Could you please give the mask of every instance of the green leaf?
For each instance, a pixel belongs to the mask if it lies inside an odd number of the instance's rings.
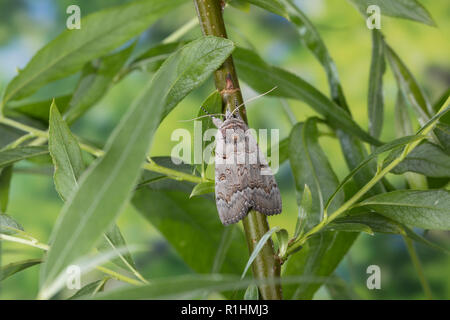
[[[312,299],[315,293],[326,280],[327,277],[331,276],[334,271],[342,259],[348,251],[357,237],[359,233],[349,232],[329,232],[320,233],[307,241],[304,247],[298,252],[292,255],[285,264],[286,264],[283,277],[298,275],[308,276],[313,278],[318,277],[320,281],[305,283],[298,285],[283,285],[283,294],[285,299]]]
[[[100,100],[114,83],[116,76],[130,56],[135,46],[136,42],[134,42],[124,49],[112,54],[103,57],[97,61],[90,62],[84,67],[79,81],[69,103],[68,110],[65,118],[68,123],[72,123],[87,111],[92,106]]]
[[[244,289],[249,285],[249,281],[244,281],[235,276],[223,275],[186,275],[161,279],[155,279],[150,285],[136,286],[127,286],[96,295],[94,299],[119,300],[128,299],[132,300],[143,299],[183,299],[192,298],[208,292],[215,292],[228,291],[240,288]]]
[[[364,224],[359,223],[339,222],[335,222],[328,224],[325,229],[325,231],[335,231],[356,232],[364,232],[370,235],[374,235],[374,233],[372,229],[368,226]]]
[[[264,246],[267,241],[269,240],[273,233],[274,233],[280,230],[280,228],[278,227],[273,227],[264,234],[260,239],[254,248],[248,260],[243,272],[242,273],[241,278],[242,280],[245,276],[248,270],[258,255],[258,254]]]
[[[50,108],[49,131],[49,143],[48,147],[55,168],[54,175],[54,181],[56,189],[61,198],[62,198],[65,202],[78,187],[78,181],[85,168],[80,148],[76,139],[72,134],[68,126],[62,118],[55,103],[52,103]]]
[[[276,232],[278,243],[278,255],[280,256],[284,256],[286,252],[288,245],[289,240],[289,236],[287,230],[284,229],[280,229],[280,230]]]
[[[431,106],[422,90],[409,70],[389,45],[385,45],[385,51],[387,59],[395,76],[398,86],[402,93],[406,101],[408,101],[415,111],[421,124],[422,125],[428,121],[434,113]]]
[[[9,193],[12,174],[13,168],[13,166],[6,166],[8,167],[0,168],[0,213],[5,212],[7,208],[9,197]]]
[[[318,31],[305,14],[291,0],[287,0],[285,3],[288,9],[290,22],[294,24],[299,37],[303,43],[314,55],[319,62],[323,67],[326,73],[333,101],[345,110],[349,112],[347,104],[339,78],[336,65],[331,57],[325,44]]]
[[[202,159],[194,159],[194,163],[199,163],[199,161],[203,162],[199,171],[203,174],[201,175],[204,176],[207,166],[206,159],[203,158],[203,155],[207,141],[204,141],[204,137],[205,131],[212,128],[216,128],[212,121],[211,117],[206,115],[213,115],[218,116],[217,114],[222,113],[222,97],[220,93],[216,90],[212,93],[211,93],[203,103],[196,117],[203,117],[199,119],[201,123],[201,130],[199,133],[198,126],[194,123],[194,135],[201,134],[202,142],[201,147],[201,151],[195,149],[197,145],[194,145],[194,156],[202,154]],[[209,114],[205,113],[205,109]]]
[[[132,61],[126,69],[126,72],[130,72],[137,69],[144,69],[148,72],[155,72],[168,57],[174,52],[186,44],[186,42],[180,42],[167,43],[159,44],[150,48],[141,54]]]
[[[382,33],[375,29],[372,32],[372,58],[369,77],[368,104],[369,126],[369,133],[376,138],[379,138],[382,130],[384,110],[383,103],[383,75],[385,71],[384,50],[384,43]]]
[[[40,50],[20,73],[8,84],[2,101],[16,100],[31,94],[44,85],[54,80],[60,79],[76,72],[88,61],[104,55],[146,30],[154,21],[166,13],[184,2],[180,0],[160,0],[152,1],[142,0],[133,2],[103,10],[90,15],[81,20],[82,28],[78,30],[66,30]]]
[[[98,292],[103,290],[105,284],[105,280],[98,280],[93,282],[92,282],[84,286],[73,295],[67,299],[70,300],[74,300],[80,298],[84,296],[91,296]]]
[[[394,220],[407,225],[427,229],[446,230],[450,230],[450,191],[444,190],[428,190],[424,191],[410,190],[399,190],[374,196],[357,204],[357,206],[363,206]]]
[[[312,197],[311,192],[307,184],[304,187],[302,196],[300,204],[298,211],[298,217],[297,219],[295,231],[293,239],[297,239],[303,232],[308,218],[311,214],[312,206]]]
[[[20,138],[20,137],[24,135],[25,134],[21,131],[15,128],[1,124],[0,125],[0,149],[1,149]]]
[[[383,216],[376,213],[360,213],[356,214],[353,214],[342,217],[335,220],[336,223],[343,223],[360,224],[368,226],[372,231],[380,233],[393,234],[400,234],[405,235],[405,232],[401,224],[389,218]]]
[[[434,132],[437,138],[443,149],[446,153],[450,155],[450,112],[442,117],[436,125]],[[441,97],[437,100],[433,106],[433,110],[437,113],[441,107],[446,102],[450,95],[450,88],[443,93]]]
[[[308,230],[321,221],[321,216],[323,212],[325,201],[331,196],[338,185],[338,180],[318,142],[318,135],[315,118],[297,124],[292,130],[290,136],[290,160],[297,191],[304,194],[305,185],[311,188],[312,202],[310,214],[307,218],[306,226]],[[314,278],[319,277],[326,278],[319,281],[303,284],[299,286],[284,286],[283,291],[286,299],[311,299],[324,281],[334,270],[342,259],[358,235],[354,233],[328,231],[308,240],[306,244],[301,250],[290,257],[285,270],[284,276],[302,275]],[[338,207],[344,200],[343,191],[339,193],[334,206]]]
[[[254,284],[250,284],[246,290],[244,296],[244,300],[259,300],[259,292],[258,287]]]
[[[333,300],[357,300],[361,299],[353,290],[350,285],[346,283],[347,282],[335,274],[330,277],[330,280],[325,283],[327,290]]]
[[[414,172],[422,174],[429,177],[450,177],[450,156],[443,151],[439,146],[429,142],[423,142],[410,152],[407,157],[394,168],[391,172],[397,174],[401,174],[407,172]],[[397,151],[389,155],[389,156],[385,161],[385,166],[399,156],[400,152]]]
[[[272,12],[283,17],[287,18],[288,16],[285,8],[282,4],[282,3],[277,0],[241,0],[238,2],[244,1],[257,6],[270,12]]]
[[[16,262],[11,263],[1,267],[0,274],[0,281],[2,281],[21,271],[29,268],[33,266],[41,263],[43,261],[40,259],[27,259],[29,260],[24,260]]]
[[[12,149],[7,149],[0,152],[0,168],[2,168],[12,164],[19,161],[47,154],[48,152],[47,147],[43,146],[26,146],[24,147],[19,147]]]
[[[303,195],[305,184],[311,189],[312,199],[312,204],[310,214],[307,218],[306,223],[306,229],[308,230],[321,221],[323,217],[325,203],[333,193],[338,184],[338,180],[329,163],[325,154],[318,143],[318,133],[316,125],[316,119],[309,119],[304,123],[300,123],[294,126],[290,135],[290,161],[296,188],[300,195]],[[344,200],[344,195],[342,191],[337,195],[339,203]]]
[[[117,248],[123,249],[127,247],[125,240],[120,230],[115,223],[110,229],[105,232],[98,246],[99,251],[107,252],[108,251]],[[136,269],[136,266],[132,257],[129,251],[126,250],[122,253],[118,253],[119,257],[111,261],[122,268],[127,269],[131,268]]]
[[[228,227],[224,227],[220,222],[214,200],[203,197],[196,197],[189,199],[189,194],[181,191],[152,190],[148,188],[140,188],[134,196],[132,202],[136,208],[167,240],[188,266],[198,273],[209,273],[216,268],[216,254],[222,245],[223,234],[227,232]],[[236,274],[243,270],[248,254],[244,236],[241,230],[237,229],[232,234],[232,240],[224,258],[222,267],[217,272]]]
[[[12,116],[17,113],[21,114],[40,121],[47,124],[49,120],[50,107],[53,101],[55,101],[55,103],[58,107],[61,113],[64,113],[67,109],[72,96],[71,94],[57,97],[53,99],[49,99],[33,102],[23,102],[15,103],[11,102],[5,106],[5,116]]]
[[[214,182],[209,181],[207,182],[203,182],[196,185],[195,186],[192,190],[191,195],[190,193],[190,198],[193,198],[191,197],[202,195],[210,193],[214,193],[215,189],[215,185]]]
[[[413,136],[409,136],[396,139],[377,148],[366,158],[347,175],[339,184],[339,185],[334,192],[330,197],[325,207],[328,208],[333,201],[337,193],[341,191],[346,183],[357,173],[374,159],[380,155],[388,151],[395,150],[415,141],[422,139],[422,135],[417,135]]]
[[[276,86],[278,88],[269,93],[269,95],[288,98],[298,99],[305,102],[316,111],[326,117],[330,124],[358,137],[362,140],[377,146],[381,143],[372,137],[358,126],[347,112],[341,108],[314,87],[296,75],[282,69],[268,65],[255,53],[247,49],[239,48],[232,54],[240,75],[244,81],[255,90],[259,92],[266,92]]]
[[[153,135],[162,118],[182,99],[191,91],[198,86],[218,68],[234,49],[233,43],[229,40],[213,37],[203,37],[190,43],[176,52],[166,61],[133,104],[108,140],[104,156],[93,164],[80,180],[77,192],[65,203],[51,237],[52,246],[48,253],[47,259],[42,269],[41,278],[44,290],[69,264],[89,252],[101,235],[113,222],[129,198],[138,177]]]
[[[0,214],[0,233],[7,234],[9,235],[17,233],[17,231],[22,231],[24,230],[22,226],[10,216],[5,214]]]
[[[350,0],[359,10],[365,17],[367,13],[367,8],[371,5],[376,5],[380,7],[380,13],[388,16],[402,18],[411,20],[423,23],[432,26],[436,26],[431,16],[424,6],[423,6],[416,0],[393,0],[389,1],[383,0]]]

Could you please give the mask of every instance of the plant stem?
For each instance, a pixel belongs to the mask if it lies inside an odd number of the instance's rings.
[[[38,145],[43,143],[48,140],[48,131],[44,131],[21,123],[12,119],[0,116],[0,122],[7,125],[21,130],[29,133],[25,135],[17,140],[20,143],[32,137],[39,137],[33,143],[32,145]],[[153,162],[149,163],[145,163],[143,166],[144,169],[151,171],[160,173],[166,175],[170,178],[181,181],[187,181],[195,183],[199,183],[207,181],[205,179],[197,176],[161,166]],[[87,144],[79,142],[80,148],[85,151],[97,157],[103,156],[106,153],[102,150]],[[16,145],[18,143],[13,143]]]
[[[289,255],[295,252],[307,241],[309,237],[323,229],[327,225],[349,209],[366,193],[388,173],[406,158],[406,157],[425,137],[433,129],[434,125],[430,125],[423,130],[421,130],[422,138],[407,144],[400,155],[382,169],[378,169],[374,177],[348,200],[340,207],[327,217],[326,212],[324,214],[325,218],[296,241],[290,243],[289,247],[285,255],[281,257],[282,261],[285,261]],[[446,103],[438,113],[444,110]]]
[[[427,299],[432,300],[433,298],[431,289],[427,280],[425,277],[422,265],[415,249],[413,242],[409,237],[403,236],[403,240],[404,240],[415,269],[419,278],[419,280],[421,284]]]
[[[0,234],[0,240],[4,240],[8,241],[22,244],[33,247],[38,248],[44,251],[47,251],[51,248],[47,244],[41,243],[36,240],[29,240],[17,237],[4,234]],[[148,284],[147,280],[146,282],[141,282],[118,273],[108,268],[100,266],[96,266],[96,269],[117,279],[118,280],[134,285]]]
[[[227,38],[225,26],[222,14],[221,1],[217,0],[194,0],[199,21],[204,35],[210,35],[220,37]],[[281,262],[275,253],[272,240],[269,239],[259,253],[252,265],[253,274],[256,279],[261,279],[280,278]],[[247,217],[242,220],[250,254],[253,252],[254,248],[261,238],[269,229],[267,218],[260,213],[253,210],[248,213]],[[235,89],[239,89],[239,82],[231,55],[214,74],[215,82],[216,87],[220,92],[226,88],[226,79],[229,74]],[[274,283],[260,286],[259,290],[263,299],[268,300],[282,299],[282,289],[279,281],[275,281]],[[238,105],[243,104],[243,99],[240,90],[236,90],[230,94],[230,99]],[[239,109],[243,120],[247,122],[245,107]],[[233,103],[232,108],[236,105]]]

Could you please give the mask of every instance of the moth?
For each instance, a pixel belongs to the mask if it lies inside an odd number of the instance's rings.
[[[238,112],[232,112],[227,109],[224,120],[212,116],[213,124],[218,128],[215,138],[216,143],[215,156],[215,192],[216,204],[221,222],[225,225],[236,223],[245,217],[251,209],[255,210],[266,215],[274,215],[282,212],[282,204],[280,192],[271,170],[263,154],[259,148],[256,140]]]

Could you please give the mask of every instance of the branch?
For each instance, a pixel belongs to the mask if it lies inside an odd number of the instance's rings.
[[[194,0],[199,21],[204,35],[210,35],[220,37],[227,38],[225,26],[222,14],[221,0]],[[253,274],[256,279],[261,280],[280,277],[281,263],[279,258],[275,253],[272,240],[270,238],[264,246],[254,261],[252,266]],[[264,234],[269,231],[269,227],[266,216],[253,210],[242,220],[246,236],[249,253],[253,252],[254,248]],[[216,87],[220,92],[226,88],[226,80],[228,75],[230,76],[235,89],[239,89],[239,82],[231,55],[214,74],[215,82]],[[282,289],[279,281],[270,285],[264,285],[259,287],[262,298],[266,300],[275,300],[282,299]],[[238,106],[244,102],[240,90],[234,90],[229,94],[228,101],[236,101]],[[247,122],[245,107],[241,107],[240,112],[243,120]],[[230,108],[234,108],[236,104],[232,103]]]

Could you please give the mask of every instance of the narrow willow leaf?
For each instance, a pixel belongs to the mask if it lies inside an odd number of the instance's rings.
[[[258,287],[254,284],[250,284],[246,290],[244,296],[244,300],[259,300],[259,292]]]
[[[0,168],[0,213],[5,212],[7,208],[9,199],[9,193],[12,174],[13,169],[13,165],[2,168]]]
[[[325,204],[334,191],[338,184],[338,180],[329,163],[325,154],[318,143],[318,134],[316,124],[316,120],[312,118],[303,123],[297,124],[292,130],[290,136],[290,162],[295,182],[296,189],[299,194],[303,196],[305,184],[311,189],[312,199],[312,204],[310,214],[307,218],[306,223],[306,230],[308,230],[321,221],[323,217]],[[341,192],[337,195],[339,204],[344,200],[344,194]]]
[[[339,78],[336,65],[331,57],[325,44],[319,33],[315,27],[305,14],[294,4],[292,0],[287,0],[285,3],[289,13],[289,21],[294,24],[301,40],[304,44],[314,55],[323,67],[327,76],[332,98],[335,102],[345,110],[349,112],[347,104]]]
[[[421,88],[420,88],[412,74],[391,47],[385,44],[385,51],[387,59],[395,76],[398,86],[404,97],[414,109],[418,117],[419,122],[423,125],[430,119],[432,114],[434,113],[431,106]]]
[[[406,234],[401,224],[389,218],[383,216],[376,213],[361,213],[357,214],[353,214],[342,217],[335,220],[336,223],[341,223],[362,224],[368,226],[372,230],[379,233],[394,234],[400,234],[404,235]]]
[[[65,203],[51,237],[52,246],[48,253],[48,257],[42,269],[41,278],[44,288],[52,283],[63,270],[77,259],[89,252],[103,233],[112,223],[128,200],[137,180],[154,133],[162,118],[182,99],[191,91],[198,86],[219,67],[235,48],[230,40],[213,37],[203,37],[190,43],[175,53],[166,61],[133,104],[108,140],[104,156],[93,164],[80,180],[77,192]],[[42,290],[47,294],[53,290]]]
[[[26,146],[24,147],[19,147],[12,149],[7,149],[0,152],[0,168],[2,168],[12,164],[19,161],[47,154],[48,152],[47,147],[43,146]]]
[[[351,178],[354,180],[355,184],[358,188],[362,188],[376,173],[376,160],[370,160],[361,167],[359,165],[369,157],[368,153],[363,143],[355,137],[348,134],[340,130],[337,130],[337,134],[341,147],[342,152],[348,167],[351,171],[356,170]],[[380,181],[366,194],[373,195],[387,191]]]
[[[405,159],[394,168],[391,172],[395,174],[401,174],[407,172],[414,172],[422,174],[429,177],[450,177],[450,156],[446,153],[438,146],[429,142],[424,142],[419,145],[413,150],[408,155]],[[386,165],[395,159],[399,155],[399,151],[389,155],[385,162]]]
[[[329,294],[333,300],[358,300],[361,298],[351,289],[351,284],[347,284],[347,282],[341,278],[335,273],[330,277],[330,281],[326,281],[325,285]]]
[[[326,205],[326,209],[330,206],[333,201],[336,194],[341,191],[346,183],[357,173],[369,163],[380,155],[388,151],[395,150],[404,146],[408,144],[423,138],[421,135],[417,135],[413,136],[409,136],[396,139],[377,148],[365,159],[346,176],[339,184],[339,185],[334,192],[330,197]]]
[[[376,138],[379,138],[382,130],[384,110],[383,103],[383,75],[385,71],[384,50],[384,43],[382,34],[375,28],[372,32],[372,57],[369,78],[368,104],[369,126],[369,133]]]
[[[448,255],[450,255],[450,250],[442,247],[439,245],[435,243],[430,241],[423,236],[418,234],[411,229],[405,226],[403,226],[404,229],[407,236],[411,239],[419,243],[421,243],[429,247],[442,252]]]
[[[143,69],[148,72],[155,72],[168,57],[174,52],[186,44],[186,42],[179,42],[165,43],[159,44],[150,48],[140,55],[134,59],[126,68],[125,72],[130,72],[136,69]]]
[[[427,229],[446,230],[450,230],[450,191],[444,190],[428,190],[424,191],[410,190],[399,190],[378,195],[362,201],[356,206],[363,206],[394,220],[407,225]]]
[[[130,252],[128,251],[126,242],[118,226],[115,224],[107,230],[100,241],[100,243],[97,247],[99,251],[104,252],[117,248],[122,248],[127,250],[121,250],[124,252],[118,254],[118,258],[114,259],[112,262],[122,268],[127,269],[136,269],[136,266]]]
[[[278,162],[279,160],[279,165],[283,164],[285,161],[289,159],[289,137],[282,139],[278,144],[278,151],[279,155]],[[270,146],[268,146],[267,154],[271,159],[272,151],[272,147]]]
[[[67,299],[70,300],[74,300],[82,297],[86,298],[89,296],[93,296],[95,293],[103,291],[104,286],[106,281],[102,280],[97,280],[95,281],[90,283],[84,286],[73,295]]]
[[[21,131],[15,128],[1,124],[0,125],[0,149],[1,149],[20,138],[20,137],[24,135],[25,134]]]
[[[8,235],[17,233],[17,231],[22,231],[24,230],[22,226],[10,216],[5,214],[0,214],[0,233],[7,234],[9,234]]]
[[[204,154],[205,148],[207,141],[205,141],[205,132],[210,129],[216,128],[213,123],[211,117],[207,116],[208,114],[203,110],[206,110],[210,115],[212,114],[216,115],[222,113],[222,98],[219,92],[216,90],[212,93],[211,93],[203,103],[196,117],[203,117],[198,120],[201,122],[201,131],[197,129],[194,123],[194,134],[196,135],[201,133],[202,142],[201,147],[201,151],[194,149],[194,156],[198,154],[203,155],[202,159],[194,159],[194,162],[196,163],[203,162],[199,169],[203,176],[204,176],[207,166],[208,159],[206,159],[207,156],[211,156],[211,154],[208,155]],[[213,136],[209,136],[206,138],[210,141]]]
[[[76,139],[72,134],[68,126],[62,118],[55,103],[53,102],[50,108],[49,131],[49,143],[48,147],[55,168],[54,175],[54,181],[56,189],[61,198],[62,198],[65,202],[78,187],[78,181],[85,168],[80,148]]]
[[[27,259],[29,260],[24,260],[16,262],[11,263],[1,267],[0,274],[0,281],[2,281],[23,270],[25,270],[33,266],[41,263],[43,261],[40,259]]]
[[[132,44],[117,52],[103,57],[97,61],[90,62],[84,67],[79,81],[71,98],[65,118],[68,123],[72,123],[102,98],[113,84],[116,76],[130,56],[135,46],[136,42],[133,42]]]
[[[314,118],[308,120],[304,123],[297,124],[292,130],[290,136],[290,161],[295,181],[297,192],[305,194],[304,188],[306,184],[311,190],[312,199],[311,212],[307,218],[306,229],[309,229],[321,221],[325,203],[337,187],[339,182],[318,142],[316,122]],[[322,277],[322,281],[294,286],[284,286],[283,291],[286,299],[311,299],[320,286],[335,269],[359,234],[355,233],[328,231],[310,239],[300,251],[292,255],[288,260],[284,276],[303,275],[310,277]],[[344,193],[340,191],[337,197],[336,208],[344,201]]]
[[[280,230],[276,232],[278,243],[278,255],[280,256],[284,256],[286,252],[288,245],[289,240],[289,236],[287,230],[284,229],[280,229]]]
[[[192,197],[206,194],[210,193],[214,193],[215,189],[215,187],[214,182],[209,181],[207,182],[203,182],[196,185],[195,186],[192,190],[192,191],[189,197],[192,198]]]
[[[99,11],[84,18],[81,22],[83,27],[77,31],[66,30],[40,50],[12,81],[8,84],[2,101],[16,100],[31,94],[44,85],[54,80],[60,79],[77,71],[88,61],[104,55],[146,30],[154,21],[166,13],[184,2],[180,0],[161,0],[151,1],[143,0],[133,2]]]
[[[298,285],[283,285],[283,293],[284,299],[312,299],[316,291],[320,288],[322,284],[330,281],[330,277],[353,244],[359,233],[351,232],[345,232],[329,231],[321,233],[309,239],[303,248],[298,252],[294,254],[287,260],[283,277],[288,277],[301,275],[318,279],[318,281],[311,282]]]
[[[255,246],[248,260],[243,272],[242,273],[241,278],[242,280],[245,276],[248,270],[258,255],[261,250],[272,235],[274,233],[280,230],[280,228],[276,226],[272,228],[263,235]]]
[[[335,223],[331,223],[326,226],[325,231],[335,231],[356,232],[362,232],[366,233],[370,235],[374,235],[374,231],[368,226],[364,224],[359,223],[341,222],[333,222]]]
[[[239,0],[239,2],[240,2],[244,1],[257,6],[266,10],[270,12],[272,12],[283,17],[288,18],[288,16],[285,8],[280,1],[276,0]]]
[[[348,0],[355,5],[365,17],[367,13],[367,8],[371,5],[377,5],[380,9],[380,13],[384,15],[417,21],[431,26],[435,26],[435,22],[433,20],[431,16],[424,6],[420,4],[418,0],[397,0],[393,1],[379,0]]]
[[[194,197],[189,200],[189,193],[171,190],[153,190],[148,187],[139,189],[134,196],[132,202],[135,207],[165,238],[190,268],[198,273],[210,273],[214,269],[218,272],[232,274],[237,274],[244,268],[248,254],[248,250],[245,244],[245,238],[243,232],[237,228],[231,235],[230,246],[226,251],[221,268],[217,270],[216,256],[223,244],[224,233],[228,232],[218,218],[214,199],[209,199],[205,197]],[[184,182],[177,182],[183,185]]]
[[[236,65],[243,80],[256,91],[263,93],[277,86],[277,89],[272,91],[269,95],[288,98],[298,99],[305,102],[316,111],[326,117],[330,124],[343,130],[365,141],[374,145],[380,145],[379,141],[375,139],[357,125],[348,113],[328,98],[314,87],[296,75],[282,69],[268,65],[255,53],[247,49],[237,48],[233,55]]]
[[[434,134],[435,134],[440,144],[445,152],[450,155],[450,114],[448,114],[443,116],[437,124],[434,130]],[[450,87],[436,102],[433,106],[433,111],[438,112],[442,105],[446,102],[450,95]]]
[[[5,106],[5,115],[10,116],[14,115],[18,113],[40,121],[46,124],[48,123],[50,111],[50,107],[53,101],[54,101],[58,108],[61,113],[65,113],[69,105],[72,95],[70,94],[57,97],[53,99],[48,99],[40,101],[34,102],[24,102],[20,101],[20,103],[10,103]]]
[[[307,184],[304,187],[302,196],[298,211],[298,217],[297,219],[295,231],[293,239],[297,239],[303,232],[308,218],[311,214],[312,206],[312,197],[311,192]]]

